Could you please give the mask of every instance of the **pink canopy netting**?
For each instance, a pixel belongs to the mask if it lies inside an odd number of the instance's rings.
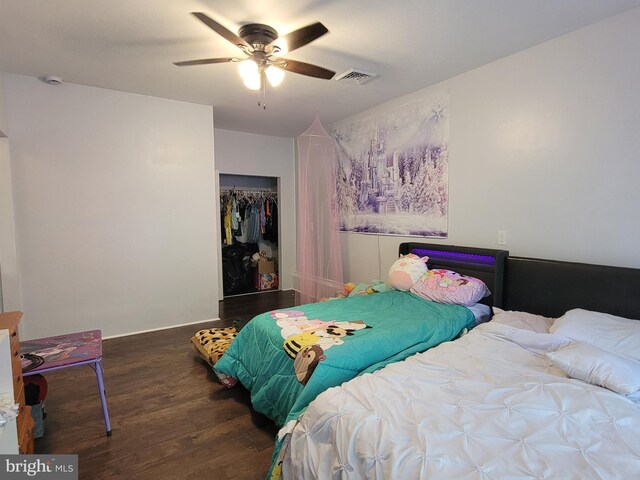
[[[323,297],[332,296],[343,287],[343,273],[338,214],[335,199],[335,162],[336,158],[334,141],[324,129],[317,115],[310,128],[297,138],[297,266],[294,278],[303,303],[313,302]]]

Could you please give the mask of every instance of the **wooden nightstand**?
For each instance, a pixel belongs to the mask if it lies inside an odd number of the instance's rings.
[[[10,338],[10,349],[13,380],[13,389],[15,402],[20,405],[19,414],[17,420],[17,429],[19,453],[24,454],[32,454],[34,450],[33,428],[34,424],[31,414],[31,407],[25,405],[24,386],[20,355],[20,344],[18,330],[18,326],[22,316],[22,312],[9,312],[0,314],[0,330],[7,330]]]

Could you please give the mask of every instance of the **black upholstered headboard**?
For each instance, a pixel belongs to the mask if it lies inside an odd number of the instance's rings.
[[[572,308],[582,308],[640,320],[640,269],[606,266],[519,257],[509,257],[506,262],[504,296],[504,308],[535,313],[550,317],[559,317]]]
[[[489,288],[492,295],[484,299],[483,303],[499,307],[503,307],[503,285],[505,260],[508,256],[508,251],[491,249],[414,242],[400,243],[399,254],[404,255],[411,253],[421,256],[429,256],[427,264],[430,269],[437,268],[449,269],[465,275],[471,276],[481,279]]]

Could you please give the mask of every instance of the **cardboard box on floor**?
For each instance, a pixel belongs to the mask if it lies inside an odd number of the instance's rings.
[[[268,273],[275,273],[275,261],[273,260],[268,260],[270,261],[260,262],[258,264],[258,272],[259,274]]]

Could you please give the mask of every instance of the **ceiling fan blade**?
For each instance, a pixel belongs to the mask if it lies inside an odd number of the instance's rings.
[[[229,57],[225,57],[223,58],[215,58],[194,60],[186,61],[174,62],[174,65],[182,67],[183,66],[203,65],[207,64],[226,63],[230,62],[237,61],[237,59]]]
[[[209,17],[205,14],[201,12],[192,12],[192,14],[210,28],[230,42],[237,46],[243,46],[249,49],[252,48],[250,44],[226,28]]]
[[[289,34],[280,37],[270,43],[269,47],[278,46],[282,53],[287,53],[308,44],[326,34],[328,30],[322,23],[318,22],[312,24],[289,33]]]
[[[304,75],[328,80],[334,77],[335,72],[309,63],[286,59],[279,59],[276,61],[281,61],[285,63],[281,66],[279,65],[275,65],[287,71]]]

